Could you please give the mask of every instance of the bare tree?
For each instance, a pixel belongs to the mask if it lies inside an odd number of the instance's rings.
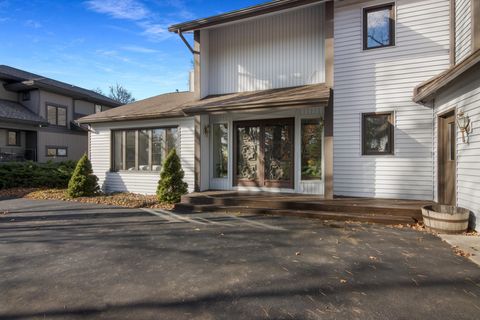
[[[126,104],[131,103],[135,101],[135,98],[131,95],[133,94],[121,85],[117,83],[116,84],[109,87],[109,98],[110,98],[119,102],[123,104]]]

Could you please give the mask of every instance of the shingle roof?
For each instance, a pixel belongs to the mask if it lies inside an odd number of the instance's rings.
[[[76,122],[83,123],[107,122],[112,121],[127,120],[148,119],[164,117],[176,117],[183,116],[183,105],[194,100],[194,92],[175,92],[160,95],[138,101],[112,109],[99,113],[94,114],[78,119]]]
[[[86,100],[113,107],[120,105],[117,101],[111,99],[96,92],[72,85],[39,75],[5,65],[0,65],[0,79],[8,80],[13,83],[9,84],[9,86],[13,86],[18,90],[27,90],[30,88],[42,88],[47,90],[56,91],[60,93],[65,93],[71,96],[84,99]]]
[[[144,119],[167,118],[189,116],[203,113],[265,108],[300,106],[316,104],[327,104],[330,98],[330,88],[322,84],[314,84],[295,87],[273,89],[229,94],[212,96],[208,96],[200,100],[195,100],[193,92],[181,92],[164,94],[122,106],[99,113],[90,115],[77,120],[80,123],[89,123]]]
[[[0,99],[0,119],[4,121],[10,121],[26,123],[33,124],[47,124],[47,121],[34,113],[24,106],[18,103],[12,101]]]

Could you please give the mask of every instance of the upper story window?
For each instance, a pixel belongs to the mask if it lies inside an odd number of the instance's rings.
[[[29,101],[30,99],[30,91],[24,91],[20,94],[22,95],[22,101]]]
[[[95,105],[95,113],[99,113],[103,111],[103,109],[102,105],[96,104]]]
[[[364,8],[363,13],[363,46],[364,50],[384,47],[393,46],[395,43],[395,7],[393,3],[372,7]]]
[[[362,114],[362,155],[390,155],[394,154],[394,135],[393,112],[382,112],[380,113],[366,113]]]
[[[48,122],[50,125],[61,126],[66,127],[67,125],[67,109],[68,108],[54,105],[47,104],[47,116]]]

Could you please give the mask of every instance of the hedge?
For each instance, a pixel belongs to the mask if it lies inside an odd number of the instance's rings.
[[[0,189],[19,187],[37,187],[60,188],[66,188],[74,170],[76,165],[75,161],[56,162],[58,163],[50,162],[43,164],[41,164],[29,161],[27,162],[18,162],[0,163]]]

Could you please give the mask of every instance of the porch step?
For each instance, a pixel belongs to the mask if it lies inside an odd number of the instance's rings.
[[[192,213],[213,212],[235,214],[235,213],[250,214],[260,214],[284,216],[299,217],[325,220],[346,221],[353,221],[384,224],[412,224],[419,220],[414,217],[408,216],[391,215],[370,213],[348,212],[336,212],[309,210],[295,210],[275,209],[262,207],[240,206],[201,205],[196,205],[180,203],[175,206],[175,211],[179,213]]]
[[[410,217],[421,221],[421,211],[420,206],[403,206],[400,204],[395,205],[381,204],[371,205],[367,203],[363,204],[356,203],[352,201],[338,199],[336,200],[306,201],[301,199],[288,199],[280,200],[273,196],[270,200],[268,196],[262,199],[255,197],[220,197],[198,196],[187,196],[182,198],[182,202],[179,206],[183,206],[186,210],[188,205],[196,207],[206,206],[221,207],[233,206],[234,207],[253,207],[273,209],[278,210],[301,211],[329,212],[348,213],[354,212],[357,214],[372,214],[405,217]]]

